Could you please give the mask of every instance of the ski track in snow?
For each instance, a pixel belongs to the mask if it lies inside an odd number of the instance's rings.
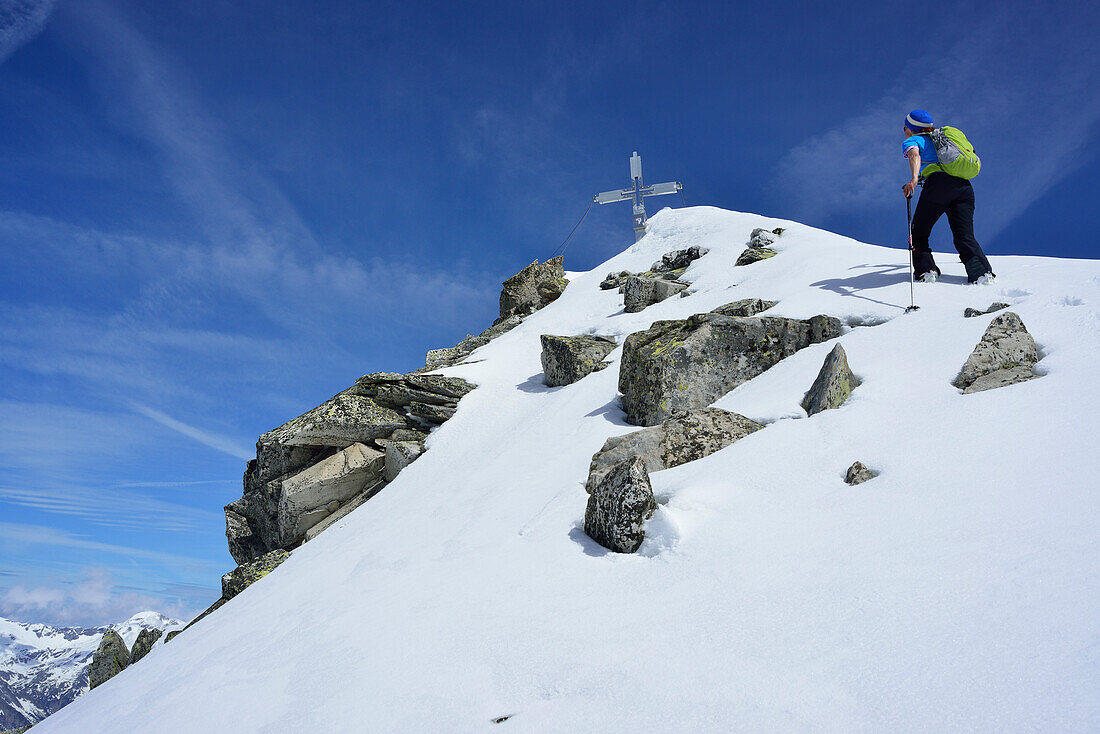
[[[967,287],[955,255],[938,254],[944,278],[915,290],[920,311],[904,315],[910,293],[906,250],[872,246],[785,220],[697,207],[657,213],[645,238],[591,272],[575,273],[561,298],[445,373],[480,385],[429,439],[427,452],[383,491],[209,618],[36,727],[35,732],[206,732],[911,731],[1094,731],[1100,728],[1100,554],[1097,547],[1097,451],[1100,261],[992,256],[999,280],[992,286]],[[843,407],[807,419],[799,404],[833,342],[808,347],[714,403],[768,424],[766,428],[705,459],[651,475],[661,505],[638,555],[613,555],[582,533],[588,462],[607,437],[631,431],[617,403],[618,348],[610,367],[568,387],[548,388],[541,381],[539,334],[597,333],[622,338],[660,319],[681,318],[752,296],[780,302],[769,314],[803,318],[825,312],[851,325],[839,339],[862,383]],[[996,300],[1010,303],[1041,347],[1040,380],[965,396],[950,384],[994,315],[963,319],[964,307],[984,309]],[[711,249],[684,274],[693,292],[626,315],[619,293],[597,288],[607,271],[646,269],[664,253],[698,244]],[[782,227],[776,257],[745,267],[733,267],[753,227]],[[882,475],[856,488],[843,484],[844,471],[857,458]]]

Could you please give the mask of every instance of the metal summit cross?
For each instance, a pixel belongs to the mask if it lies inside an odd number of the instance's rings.
[[[633,199],[633,224],[637,242],[644,236],[646,227],[646,212],[644,206],[644,197],[660,195],[673,194],[682,190],[682,184],[678,182],[670,182],[651,185],[647,186],[642,184],[641,158],[635,150],[630,160],[631,175],[633,183],[631,188],[605,192],[597,194],[593,199],[594,203],[602,204]]]

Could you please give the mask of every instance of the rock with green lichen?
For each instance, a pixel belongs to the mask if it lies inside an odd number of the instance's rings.
[[[286,550],[278,549],[268,553],[253,561],[239,566],[234,570],[224,575],[221,580],[222,588],[222,599],[227,601],[240,593],[246,588],[270,573],[291,556]]]
[[[88,668],[89,688],[94,689],[119,673],[128,666],[130,659],[130,652],[121,636],[114,630],[108,629],[103,636]]]
[[[1017,314],[1010,311],[998,316],[992,320],[980,341],[966,361],[959,374],[952,384],[967,394],[1006,386],[1036,378],[1032,370],[1038,359],[1037,349],[1034,340]]]
[[[601,360],[617,347],[615,340],[607,337],[588,335],[567,336],[541,335],[542,352],[541,357],[545,384],[549,386],[562,386],[571,384],[596,371],[603,369],[609,364]]]
[[[651,305],[662,301],[686,289],[691,284],[660,278],[647,278],[635,276],[626,279],[623,286],[624,304],[624,311],[628,313],[638,312]]]
[[[618,383],[628,423],[646,426],[657,425],[677,412],[694,410],[708,406],[734,388],[760,374],[786,357],[807,346],[839,336],[842,324],[834,317],[818,316],[803,320],[775,317],[744,318],[710,313],[696,315],[684,320],[657,321],[648,329],[632,334],[625,339]]]
[[[626,459],[636,456],[642,459],[648,474],[705,457],[761,429],[764,425],[738,414],[715,408],[704,409],[677,414],[658,425],[607,439],[602,448],[592,456],[586,489],[590,494],[613,467]]]
[[[500,300],[500,320],[505,320],[512,316],[524,317],[544,307],[561,295],[568,283],[564,276],[563,257],[559,256],[540,264],[536,261],[503,282]]]
[[[700,258],[710,252],[707,248],[696,246],[691,247],[667,253],[662,256],[661,260],[654,263],[651,267],[651,271],[661,271],[666,272],[679,270],[681,272],[687,268],[693,261]]]
[[[129,665],[133,665],[146,655],[163,633],[162,630],[151,628],[145,628],[140,631],[136,639],[130,654]]]
[[[765,247],[756,248],[750,247],[745,249],[737,259],[735,266],[745,266],[769,258],[774,257],[777,253],[774,249]]]
[[[719,307],[709,312],[712,313],[736,317],[751,317],[769,309],[775,306],[778,302],[752,298],[754,299],[742,299]]]
[[[854,388],[860,385],[861,381],[854,375],[849,366],[845,350],[838,343],[827,356],[811,388],[805,395],[801,405],[809,417],[824,410],[837,408],[845,402]]]

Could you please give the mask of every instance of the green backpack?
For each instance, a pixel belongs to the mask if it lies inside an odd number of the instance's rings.
[[[973,147],[962,132],[955,127],[945,126],[923,134],[928,135],[932,142],[937,153],[938,163],[927,166],[921,174],[925,177],[934,172],[942,171],[952,176],[970,180],[979,174],[981,162]]]

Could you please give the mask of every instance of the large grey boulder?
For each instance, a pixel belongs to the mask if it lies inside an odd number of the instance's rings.
[[[688,288],[690,284],[686,283],[658,278],[649,278],[633,276],[627,278],[623,286],[624,302],[624,311],[628,313],[639,312],[648,306],[666,299]]]
[[[130,652],[121,636],[114,630],[108,629],[104,634],[89,666],[88,673],[90,689],[94,689],[119,673],[128,666],[130,658]]]
[[[222,577],[222,599],[226,601],[233,598],[246,588],[271,572],[289,558],[290,554],[286,550],[278,549],[268,553],[253,561],[239,566]]]
[[[604,369],[609,364],[602,361],[617,345],[614,339],[606,337],[589,335],[567,336],[541,335],[542,352],[541,357],[545,384],[549,386],[562,386],[571,384],[596,371]]]
[[[563,257],[559,256],[540,264],[537,260],[515,275],[504,281],[500,298],[500,320],[505,320],[512,316],[524,317],[540,309],[560,296],[568,282],[564,277]]]
[[[709,249],[698,246],[692,246],[688,248],[679,250],[664,254],[660,260],[654,263],[651,267],[651,271],[681,271],[686,268],[695,260],[707,254]]]
[[[860,385],[862,381],[850,370],[845,351],[838,343],[827,356],[811,388],[805,395],[801,405],[809,417],[824,410],[837,408],[845,402],[854,388]]]
[[[627,278],[634,276],[634,274],[628,271],[610,272],[599,285],[601,289],[606,290],[620,288]]]
[[[144,657],[164,632],[162,630],[153,628],[145,628],[140,631],[131,650],[128,665],[132,665]]]
[[[641,458],[648,473],[670,468],[705,457],[764,427],[764,425],[738,414],[715,408],[704,409],[677,414],[658,425],[607,439],[601,449],[592,456],[586,490],[590,493],[616,465],[633,457]]]
[[[1032,369],[1038,360],[1037,349],[1034,340],[1017,314],[1009,311],[994,318],[976,347],[966,361],[959,374],[952,384],[962,389],[965,394],[1006,386],[1035,378]]]
[[[709,312],[711,313],[736,317],[751,317],[769,309],[775,306],[779,302],[752,298],[754,299],[742,299],[719,307]]]
[[[585,531],[594,541],[613,551],[621,553],[634,553],[644,541],[644,524],[656,511],[657,505],[643,460],[639,456],[623,461],[613,467],[590,493],[585,514]]]
[[[804,320],[775,317],[742,318],[709,313],[695,315],[685,320],[656,321],[649,329],[632,334],[625,340],[618,384],[628,422],[636,425],[653,426],[680,412],[706,407],[739,385],[760,374],[786,357],[807,346],[839,336],[842,324],[834,317],[817,316]]]
[[[283,547],[291,547],[312,527],[339,508],[344,502],[362,492],[382,477],[385,464],[385,454],[358,442],[334,455],[283,480],[278,505],[279,544]]]

